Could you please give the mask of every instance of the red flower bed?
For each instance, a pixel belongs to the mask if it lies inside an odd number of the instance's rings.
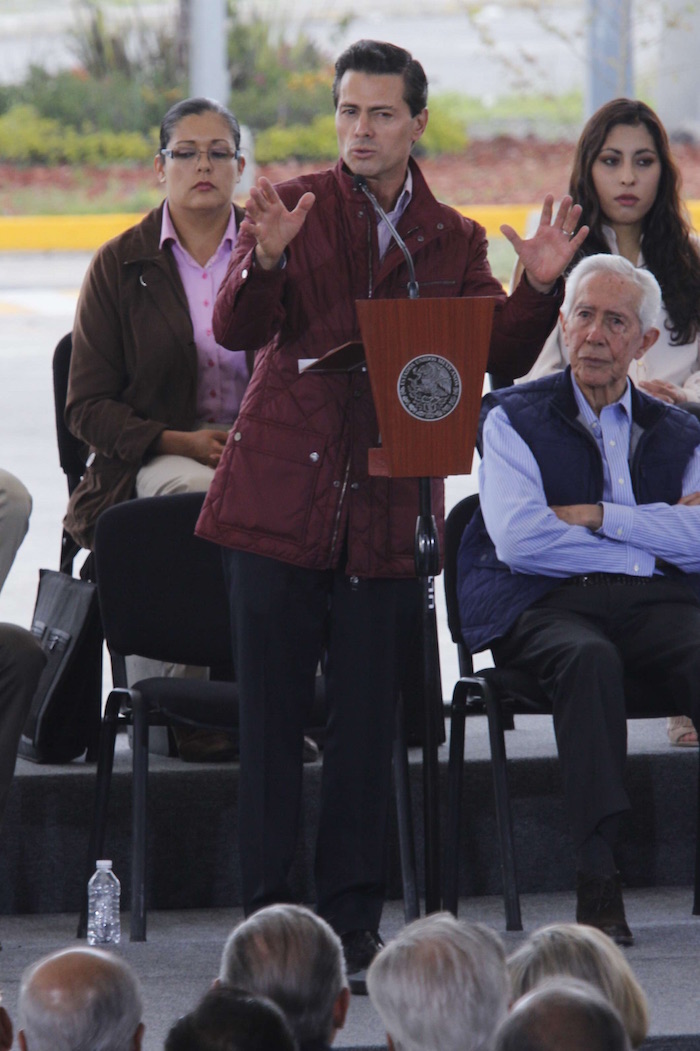
[[[552,143],[534,139],[516,140],[505,136],[493,140],[473,141],[462,155],[420,159],[420,163],[434,192],[441,199],[455,205],[502,203],[538,203],[548,191],[559,197],[566,192],[574,148],[573,144],[565,142]],[[151,166],[102,168],[42,167],[19,168],[0,164],[0,213],[11,214],[17,210],[12,203],[13,189],[36,188],[38,195],[44,190],[80,191],[88,200],[109,192],[114,201],[113,211],[119,211],[131,194],[157,186]],[[683,177],[683,195],[689,199],[700,199],[700,144],[675,144],[674,153]],[[321,166],[317,163],[291,162],[259,167],[258,172],[277,182],[302,172],[314,170]]]

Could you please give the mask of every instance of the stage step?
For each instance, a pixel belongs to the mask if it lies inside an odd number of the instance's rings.
[[[152,755],[150,772],[148,905],[152,909],[234,907],[240,902],[236,841],[237,765],[198,765]],[[0,854],[0,911],[3,915],[78,911],[83,890],[85,855],[93,805],[94,767],[79,761],[63,766],[38,766],[19,759],[6,814]],[[693,874],[698,750],[673,748],[667,743],[664,720],[636,720],[629,723],[628,787],[635,809],[625,825],[619,864],[628,887],[692,886]],[[517,863],[523,894],[570,892],[574,885],[572,851],[561,803],[560,778],[549,717],[516,717],[516,729],[506,734],[514,807]],[[460,886],[462,897],[501,895],[501,880],[485,719],[478,717],[467,720]],[[121,881],[123,901],[129,901],[130,815],[130,754],[125,737],[119,736],[106,851]],[[293,884],[300,900],[313,901],[313,846],[321,762],[305,766],[303,819]],[[409,750],[419,866],[422,870],[422,774],[420,749]],[[401,888],[396,830],[393,819],[388,844],[390,865],[389,898],[400,898]],[[443,812],[446,804],[447,747],[439,749]]]

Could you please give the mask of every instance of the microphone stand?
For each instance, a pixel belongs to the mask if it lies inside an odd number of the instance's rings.
[[[442,691],[440,673],[435,598],[434,578],[440,571],[439,537],[431,505],[431,478],[419,477],[419,512],[416,523],[414,547],[414,565],[421,587],[421,629],[423,653],[424,725],[423,766],[425,871],[425,896],[426,914],[439,911],[441,907],[440,868],[440,834],[438,739],[438,728],[442,710]],[[409,299],[419,299],[419,289],[412,257],[405,243],[379,202],[369,188],[364,176],[354,175],[354,186],[368,197],[377,215],[386,222],[394,240],[403,253],[409,272],[407,290]]]
[[[403,253],[409,272],[409,281],[407,287],[409,299],[419,299],[419,288],[416,278],[413,260],[408,248],[380,203],[370,189],[364,176],[355,174],[353,181],[355,189],[359,190],[367,196],[377,214],[387,225],[394,240]]]

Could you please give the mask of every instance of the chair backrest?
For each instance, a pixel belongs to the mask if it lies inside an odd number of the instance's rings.
[[[89,448],[71,433],[65,422],[65,411],[72,344],[72,333],[67,333],[58,343],[54,351],[52,363],[56,434],[60,465],[66,477],[69,497],[73,492],[85,472]],[[64,529],[62,533],[60,561],[60,570],[70,575],[73,573],[75,556],[81,551],[80,546]],[[94,579],[92,563],[89,558],[80,571],[84,579]]]
[[[204,497],[203,493],[182,494],[130,500],[106,510],[98,520],[95,535],[96,574],[105,638],[111,652],[124,656],[135,654],[161,661],[203,666],[225,665],[232,659],[229,609],[220,547],[195,536],[194,531]]]
[[[506,388],[513,385],[513,380],[505,377],[498,373],[488,372],[489,384],[490,391]]]
[[[71,494],[83,476],[89,451],[85,444],[71,433],[65,422],[65,409],[67,397],[69,371],[72,348],[72,334],[68,333],[58,342],[53,355],[53,385],[56,431],[60,465],[66,476],[69,494]]]
[[[456,643],[462,642],[459,613],[457,582],[457,555],[464,530],[479,506],[479,494],[474,494],[460,500],[449,512],[445,521],[444,546],[444,580],[448,625],[452,639]]]
[[[463,675],[471,672],[471,656],[465,644],[461,633],[457,581],[457,557],[462,536],[467,525],[479,506],[479,494],[474,494],[460,500],[449,512],[445,521],[444,544],[444,583],[448,625],[452,639],[458,647],[460,671]]]

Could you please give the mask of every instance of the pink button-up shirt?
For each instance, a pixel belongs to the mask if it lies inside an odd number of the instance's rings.
[[[212,322],[214,302],[227,268],[230,257],[237,238],[235,215],[232,208],[229,223],[216,252],[202,268],[180,243],[166,201],[163,213],[160,243],[161,249],[169,240],[189,306],[198,358],[197,416],[200,423],[229,425],[235,420],[249,379],[249,375],[244,351],[229,351],[217,343],[212,333]]]

